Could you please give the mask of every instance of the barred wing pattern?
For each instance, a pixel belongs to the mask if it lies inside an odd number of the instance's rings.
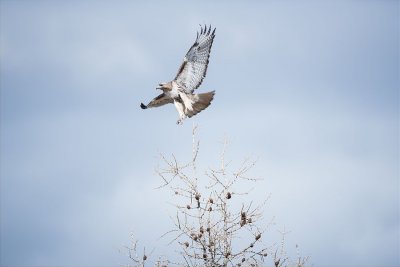
[[[209,58],[211,49],[215,35],[215,28],[211,33],[211,24],[210,27],[204,26],[204,28],[201,28],[200,35],[197,31],[197,37],[195,42],[192,46],[187,53],[175,79],[179,86],[186,91],[191,93],[200,86],[203,80],[206,75]]]

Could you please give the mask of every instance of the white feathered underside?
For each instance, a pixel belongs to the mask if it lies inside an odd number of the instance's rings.
[[[178,102],[179,101],[174,101],[174,104],[179,114],[179,119],[181,120],[185,118],[186,117],[183,104]]]
[[[186,109],[187,110],[192,111],[193,109],[193,103],[195,103],[196,99],[196,95],[189,95],[185,93],[180,93],[180,96],[183,102]]]

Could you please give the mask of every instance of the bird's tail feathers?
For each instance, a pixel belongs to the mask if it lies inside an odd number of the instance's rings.
[[[208,107],[213,99],[215,94],[215,90],[210,92],[200,94],[196,94],[194,100],[195,98],[195,102],[192,105],[192,110],[186,110],[186,114],[189,118],[195,115]]]

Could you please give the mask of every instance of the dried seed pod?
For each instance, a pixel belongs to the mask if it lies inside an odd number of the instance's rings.
[[[260,233],[255,236],[255,240],[259,240],[261,237],[261,233]]]
[[[241,220],[240,225],[242,228],[246,223],[246,221],[245,220]]]
[[[143,257],[143,261],[146,261],[147,260],[147,256],[145,254]]]
[[[189,243],[187,242],[186,242],[183,244],[187,247],[189,247]]]
[[[191,209],[191,206],[189,204],[185,207],[188,209]]]
[[[227,258],[232,254],[228,251],[226,254],[225,254],[226,259]]]
[[[175,195],[178,195],[179,194],[178,191],[175,191]]]
[[[212,207],[208,207],[210,208],[207,210],[211,212],[212,211]]]
[[[197,193],[195,194],[195,198],[198,202],[201,196],[199,193]]]
[[[266,257],[268,256],[268,253],[264,253],[263,256]]]
[[[202,225],[200,228],[200,233],[204,234],[202,233],[204,233],[204,229]]]
[[[208,232],[210,232],[210,227],[207,227],[206,230]]]
[[[252,219],[250,218],[248,218],[247,222],[250,223],[252,223]]]
[[[246,212],[242,211],[244,212],[241,212],[241,216],[242,218],[246,218]]]
[[[245,262],[246,259],[244,258],[243,257],[241,261],[244,262]]]
[[[210,196],[209,201],[212,205],[214,202],[212,198]]]
[[[203,255],[203,259],[206,259],[207,258],[207,254],[204,253]]]
[[[231,194],[230,192],[227,192],[226,198],[229,199],[230,199],[232,195]]]
[[[251,243],[250,246],[252,249],[254,247],[254,243]]]
[[[276,265],[274,266],[278,267],[280,262],[280,259],[279,259],[273,263]]]

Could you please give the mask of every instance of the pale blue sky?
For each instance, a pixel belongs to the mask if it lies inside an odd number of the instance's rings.
[[[163,252],[168,241],[156,239],[173,225],[168,219],[168,193],[152,190],[160,181],[154,174],[158,152],[173,153],[182,159],[190,154],[192,124],[198,124],[201,147],[199,161],[202,166],[215,166],[223,136],[228,135],[231,141],[229,157],[238,162],[248,154],[259,158],[255,174],[265,179],[258,187],[257,202],[267,193],[272,193],[267,210],[279,224],[291,230],[289,241],[300,245],[302,253],[310,256],[315,266],[399,266],[399,1],[273,1],[246,3],[225,1],[191,4],[181,1],[158,2],[120,1],[0,1],[1,111],[1,266],[110,266],[129,262],[117,249],[128,242],[132,230],[144,244]],[[176,126],[177,112],[172,105],[144,111],[139,108],[140,101],[147,102],[156,95],[156,84],[173,78],[185,53],[194,40],[198,24],[211,24],[217,28],[207,76],[199,92],[216,90],[215,100],[208,109],[180,126]]]

